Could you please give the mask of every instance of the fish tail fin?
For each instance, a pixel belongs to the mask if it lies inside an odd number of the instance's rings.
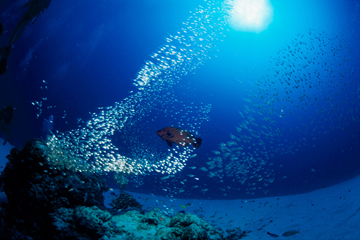
[[[172,142],[168,141],[166,141],[166,142],[171,149],[172,147]]]
[[[191,143],[192,146],[197,149],[198,148],[200,147],[202,143],[202,139],[200,138],[195,138],[195,141]]]

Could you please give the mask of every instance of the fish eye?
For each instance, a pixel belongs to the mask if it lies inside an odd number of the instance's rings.
[[[170,132],[167,132],[166,135],[171,138],[175,136]]]

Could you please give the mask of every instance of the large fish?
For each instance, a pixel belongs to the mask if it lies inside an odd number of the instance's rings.
[[[198,148],[200,147],[202,143],[202,139],[200,138],[196,138],[193,134],[188,131],[184,130],[180,128],[172,127],[166,127],[156,132],[159,137],[166,141],[169,146],[172,147],[172,143],[174,143],[180,146],[184,147],[189,145],[190,143],[194,148]]]

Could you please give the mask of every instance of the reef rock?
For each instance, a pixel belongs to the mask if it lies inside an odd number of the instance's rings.
[[[135,210],[129,211],[123,214],[111,216],[109,212],[95,207],[78,207],[75,209],[58,208],[52,215],[54,224],[59,235],[66,237],[72,237],[76,236],[86,239],[153,239],[163,240],[168,239],[174,240],[179,239],[195,240],[216,239],[223,239],[223,232],[214,228],[205,221],[192,214],[187,214],[179,213],[172,218],[155,211],[153,211],[143,214]]]
[[[4,226],[2,234],[13,235],[15,226],[25,235],[30,233],[48,236],[46,232],[50,231],[53,227],[50,220],[49,215],[57,209],[63,207],[71,208],[79,205],[86,206],[98,206],[104,208],[104,198],[102,193],[108,190],[105,180],[98,175],[85,173],[66,171],[67,170],[59,171],[50,166],[47,161],[42,149],[47,146],[40,140],[32,140],[27,143],[23,149],[13,148],[7,157],[9,161],[0,176],[0,185],[7,197],[8,203],[3,202],[1,210],[8,227]]]
[[[14,147],[7,157],[9,161],[0,176],[0,184],[7,196],[9,205],[18,208],[23,211],[28,211],[36,209],[42,211],[51,212],[60,207],[67,207],[79,205],[90,206],[96,205],[105,208],[104,203],[104,198],[102,193],[108,190],[107,186],[104,179],[98,175],[86,173],[66,171],[66,170],[59,171],[51,167],[48,163],[41,148],[47,146],[40,140],[32,140],[26,144],[22,151]],[[25,199],[29,201],[22,201]]]
[[[63,208],[58,208],[55,212],[50,214],[53,220],[53,224],[56,228],[57,234],[53,234],[56,235],[61,236],[61,238],[70,238],[74,237],[84,239],[99,239],[107,233],[110,228],[104,225],[111,217],[110,213],[102,210],[95,206],[91,207],[79,206],[73,209]]]
[[[174,216],[166,216],[157,211],[151,211],[144,214],[142,207],[130,194],[124,193],[114,201],[112,209],[105,209],[103,193],[109,189],[101,176],[95,174],[76,172],[64,169],[59,171],[49,164],[44,149],[48,146],[40,140],[32,140],[26,144],[23,149],[14,148],[7,157],[9,161],[0,176],[0,185],[9,200],[0,203],[0,239],[87,239],[91,240],[140,239],[163,240],[167,239],[176,240],[234,239],[241,236],[241,232],[237,231],[227,232],[232,238],[224,238],[224,233],[221,229],[217,229],[197,216],[190,213],[178,213]],[[122,211],[131,206],[136,210]]]
[[[114,209],[120,210],[124,210],[128,208],[137,208],[141,211],[142,207],[140,203],[132,196],[129,194],[125,192],[121,192],[119,196],[115,199],[112,200],[112,204],[111,204]]]

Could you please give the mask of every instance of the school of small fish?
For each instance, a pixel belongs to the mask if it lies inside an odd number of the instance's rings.
[[[316,139],[334,131],[342,130],[350,124],[359,123],[360,117],[359,96],[360,86],[355,71],[359,68],[352,59],[358,59],[358,52],[354,51],[355,47],[348,44],[344,33],[332,36],[310,29],[307,35],[300,34],[285,48],[279,51],[276,57],[272,58],[273,69],[269,68],[267,76],[261,76],[252,84],[252,88],[247,89],[248,97],[243,99],[245,108],[239,112],[241,120],[235,131],[226,143],[219,143],[219,149],[214,151],[214,156],[209,158],[203,168],[207,169],[208,178],[216,178],[219,183],[230,179],[234,182],[230,186],[233,191],[240,190],[252,195],[257,191],[267,192],[266,187],[275,180],[272,160],[279,156],[290,156],[302,149],[316,147],[320,142]],[[302,124],[292,128],[286,127],[299,120]],[[223,185],[220,189],[225,197],[230,190],[225,191]],[[299,136],[294,140],[283,137],[292,135]]]
[[[152,61],[147,61],[133,81],[138,90],[113,106],[100,108],[100,113],[91,113],[91,119],[82,127],[65,133],[57,132],[47,140],[49,160],[56,168],[66,168],[78,171],[99,172],[103,173],[113,171],[135,175],[159,174],[156,187],[163,189],[167,196],[172,197],[189,189],[203,194],[220,193],[225,196],[230,192],[243,191],[252,195],[259,191],[267,193],[267,186],[276,180],[272,163],[276,156],[285,155],[291,156],[305,147],[317,147],[317,137],[345,128],[350,123],[359,123],[360,89],[358,78],[358,67],[352,59],[358,59],[358,53],[347,39],[360,38],[357,32],[347,33],[329,34],[311,29],[306,33],[301,33],[272,59],[267,73],[248,83],[247,96],[242,98],[245,107],[239,110],[239,123],[234,129],[227,142],[220,143],[209,158],[202,161],[202,167],[186,166],[186,162],[196,155],[193,148],[184,148],[177,146],[171,149],[158,139],[152,126],[158,122],[168,119],[170,125],[180,127],[197,135],[202,123],[209,120],[208,115],[211,109],[211,104],[199,103],[187,105],[174,94],[174,89],[184,76],[191,73],[212,56],[210,52],[216,50],[216,43],[223,39],[226,24],[224,6],[215,1],[206,1],[207,6],[197,8],[183,24],[185,26],[175,35],[170,35],[167,39],[167,44],[151,55]],[[175,174],[187,167],[195,173],[180,178]],[[283,127],[299,119],[303,123],[291,129]],[[283,135],[289,135],[289,131],[296,135],[296,139],[285,139]],[[203,178],[207,179],[206,184],[196,183]],[[208,187],[214,183],[217,189]],[[177,186],[180,181],[182,187]]]
[[[226,23],[221,10],[222,4],[215,1],[207,1],[205,6],[199,6],[183,24],[183,28],[175,35],[171,35],[166,39],[167,44],[151,55],[152,61],[147,61],[138,73],[133,83],[139,91],[130,92],[130,96],[112,106],[99,108],[100,113],[91,113],[91,119],[77,129],[66,132],[57,132],[47,140],[49,161],[55,168],[66,168],[76,171],[99,172],[104,173],[112,171],[136,175],[142,175],[154,172],[165,174],[174,174],[184,168],[186,162],[193,154],[193,149],[187,148],[181,149],[177,148],[167,149],[158,140],[151,125],[159,119],[172,119],[170,123],[197,135],[202,122],[209,120],[208,115],[212,104],[198,104],[185,105],[181,99],[177,99],[174,88],[180,81],[182,77],[192,72],[210,58],[209,53],[215,50],[217,41],[224,37],[223,32]],[[120,146],[128,146],[128,149],[120,149]],[[126,156],[122,151],[127,151]]]

